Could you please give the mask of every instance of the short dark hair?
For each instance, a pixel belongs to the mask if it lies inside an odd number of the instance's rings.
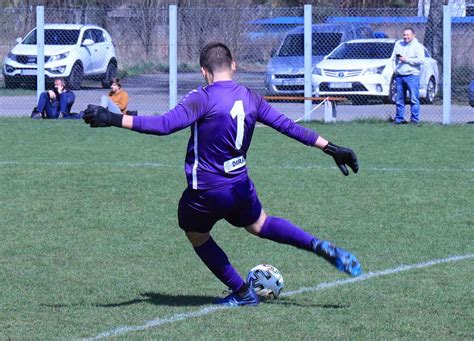
[[[408,26],[409,27],[405,27],[404,30],[404,31],[409,30],[414,34],[415,34],[415,31],[412,27]]]
[[[111,85],[114,83],[120,88],[122,87],[121,82],[119,78],[112,78],[110,86]]]
[[[206,69],[212,74],[217,71],[221,71],[225,69],[230,69],[233,59],[230,49],[222,43],[213,42],[205,45],[201,51],[200,56],[200,66]]]
[[[69,87],[69,83],[66,78],[61,77],[59,78],[55,78],[54,81],[61,81],[62,84],[64,88],[69,90],[70,86]]]

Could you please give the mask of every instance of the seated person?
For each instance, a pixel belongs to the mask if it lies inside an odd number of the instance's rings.
[[[67,86],[65,79],[61,78],[54,79],[54,90],[45,91],[40,95],[37,106],[33,110],[30,118],[41,118],[54,119],[69,116],[73,104],[75,100],[75,95]]]
[[[123,90],[119,78],[112,78],[111,89],[107,96],[102,96],[101,102],[101,106],[106,108],[111,112],[118,114],[122,114],[127,115],[127,107],[129,99],[127,92]]]

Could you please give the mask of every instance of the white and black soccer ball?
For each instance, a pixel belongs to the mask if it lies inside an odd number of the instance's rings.
[[[281,291],[284,287],[284,281],[282,276],[279,270],[272,265],[264,264],[259,264],[250,270],[247,276],[247,284],[259,297],[266,298],[276,299],[280,295]]]

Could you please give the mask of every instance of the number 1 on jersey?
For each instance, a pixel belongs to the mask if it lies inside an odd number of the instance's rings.
[[[239,100],[235,101],[230,113],[233,119],[237,118],[237,135],[235,141],[235,145],[236,149],[240,150],[243,141],[244,133],[245,112],[244,109],[243,102],[242,100]]]

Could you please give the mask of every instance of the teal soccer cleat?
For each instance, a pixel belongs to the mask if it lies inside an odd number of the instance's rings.
[[[341,248],[337,247],[328,241],[323,240],[316,243],[316,241],[313,241],[312,250],[318,255],[322,257],[337,268],[337,269],[350,275],[354,277],[361,275],[362,273],[361,267],[359,262],[354,255],[347,251]]]

